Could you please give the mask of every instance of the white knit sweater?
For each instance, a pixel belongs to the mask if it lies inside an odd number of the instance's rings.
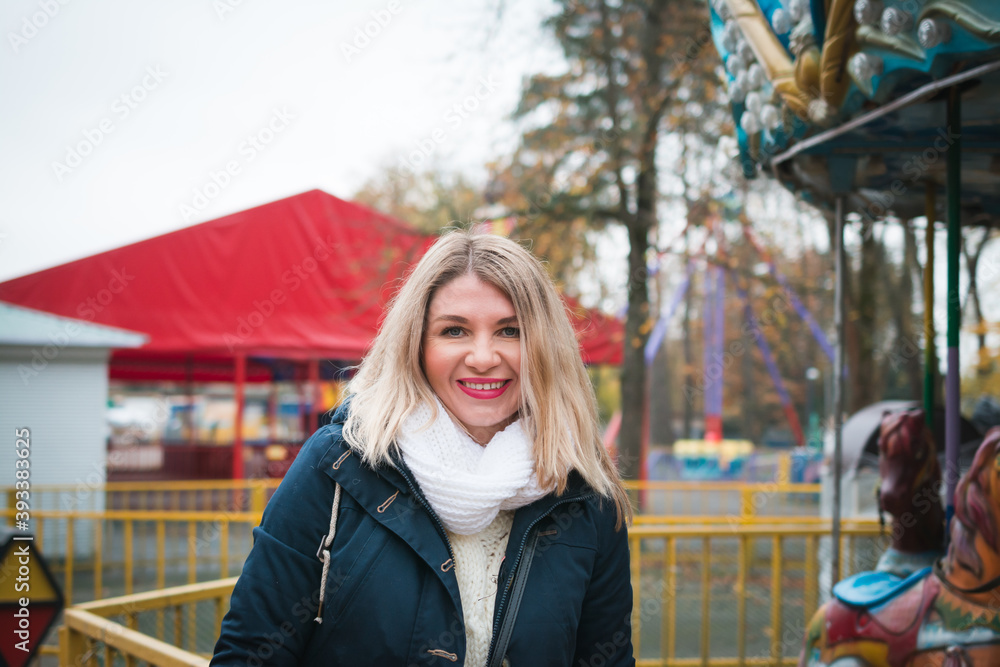
[[[477,534],[463,535],[447,531],[454,554],[456,575],[460,591],[465,627],[467,649],[464,667],[482,667],[486,662],[492,638],[494,613],[497,588],[497,578],[506,549],[513,519],[514,511],[500,511],[492,522]]]

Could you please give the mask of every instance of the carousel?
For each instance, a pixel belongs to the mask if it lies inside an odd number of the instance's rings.
[[[836,253],[834,394],[835,420],[832,454],[834,540],[840,525],[844,356],[843,231],[845,224],[860,225],[862,234],[875,222],[925,218],[927,267],[933,267],[934,235],[940,221],[947,233],[947,303],[935,305],[933,270],[924,275],[924,341],[935,340],[935,311],[946,313],[947,341],[944,405],[944,500],[940,549],[951,548],[933,567],[908,574],[883,572],[862,581],[847,580],[833,587],[831,606],[820,610],[802,658],[802,665],[1000,665],[1000,615],[995,600],[1000,598],[1000,582],[991,575],[997,549],[994,517],[1000,507],[990,475],[1000,462],[995,456],[997,432],[991,432],[959,485],[959,451],[962,444],[959,371],[960,288],[959,273],[963,226],[997,226],[1000,195],[1000,2],[987,0],[711,0],[713,38],[724,63],[743,173],[751,179],[764,171],[829,214],[835,227]],[[936,356],[932,345],[924,345],[925,375],[921,428],[934,429]],[[839,554],[833,551],[831,584],[839,579]]]

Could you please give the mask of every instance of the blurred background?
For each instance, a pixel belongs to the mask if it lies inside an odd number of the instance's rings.
[[[31,428],[34,484],[53,486],[38,508],[60,585],[84,600],[225,576],[238,569],[249,543],[222,542],[219,526],[252,521],[310,433],[324,423],[375,332],[385,303],[404,274],[441,232],[459,225],[520,240],[545,262],[564,295],[598,399],[605,437],[649,522],[753,523],[759,514],[829,521],[834,436],[843,420],[847,516],[873,521],[878,419],[884,409],[925,408],[943,457],[945,410],[959,410],[963,470],[986,430],[1000,423],[1000,252],[996,191],[1000,164],[997,8],[975,1],[975,20],[932,12],[931,3],[750,0],[631,2],[512,0],[378,0],[349,3],[216,0],[173,2],[17,0],[1,7],[0,83],[7,94],[0,131],[0,429]],[[740,644],[697,635],[724,607],[667,627],[663,593],[643,649],[648,656],[792,655],[796,646],[775,643],[784,612],[766,614]],[[802,536],[792,549],[802,568],[792,606],[807,618],[841,569],[832,545]],[[158,518],[123,515],[119,523],[43,512],[166,511],[216,512],[176,534],[176,571],[156,560]],[[141,525],[149,559],[102,576],[101,550],[127,564]],[[684,559],[668,530],[642,543],[650,553]],[[763,543],[749,571],[781,557],[781,543]],[[679,597],[675,568],[648,582]],[[692,540],[688,565],[696,584],[699,543]],[[834,361],[839,351],[847,370],[837,387]],[[736,542],[720,551],[736,567]],[[74,557],[90,564],[73,581]],[[850,45],[842,53],[825,47],[840,38]],[[712,562],[721,581],[738,575]],[[852,554],[847,571],[866,565]]]

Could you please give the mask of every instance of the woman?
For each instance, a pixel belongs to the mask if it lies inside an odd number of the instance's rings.
[[[599,439],[594,398],[565,309],[542,265],[516,242],[494,236],[455,231],[439,239],[413,270],[391,305],[381,329],[332,420],[307,442],[267,507],[233,596],[212,665],[488,665],[541,666],[633,665],[630,629],[632,597],[626,524],[632,512],[617,473]]]

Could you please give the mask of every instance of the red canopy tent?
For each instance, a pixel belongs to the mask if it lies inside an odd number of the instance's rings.
[[[237,412],[233,465],[234,476],[242,476],[241,412],[243,381],[270,381],[274,375],[268,359],[292,360],[297,374],[306,374],[314,387],[320,376],[319,360],[359,361],[376,333],[386,302],[407,271],[436,240],[391,217],[315,190],[0,283],[0,300],[147,334],[151,341],[141,349],[116,351],[111,358],[110,377],[122,380],[170,380],[182,382],[235,381]],[[588,363],[621,363],[623,330],[619,322],[570,303],[584,358]]]
[[[622,363],[623,355],[624,327],[622,322],[600,311],[585,308],[574,298],[563,295],[563,299],[566,304],[579,341],[582,359],[587,365],[597,365],[606,364],[618,366]]]

